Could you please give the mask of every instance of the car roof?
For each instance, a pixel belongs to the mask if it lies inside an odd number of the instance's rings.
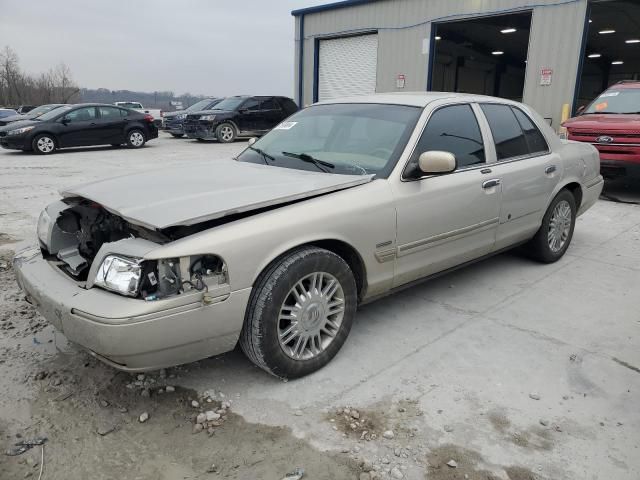
[[[485,102],[489,101],[497,103],[514,104],[518,103],[502,98],[480,95],[449,92],[391,92],[340,98],[318,102],[317,104],[356,103],[372,103],[402,105],[424,107],[433,101],[445,99],[458,99],[470,102]]]
[[[627,80],[625,81],[621,81],[609,87],[608,90],[629,89],[635,89],[640,88],[640,81],[635,81]]]

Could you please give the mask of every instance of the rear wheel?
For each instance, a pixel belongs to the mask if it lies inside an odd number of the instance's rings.
[[[315,247],[306,247],[296,250],[276,261],[263,273],[256,283],[248,306],[239,345],[251,361],[269,373],[282,378],[296,378],[312,373],[325,365],[337,354],[349,334],[357,305],[357,291],[353,274],[347,263],[339,256],[329,251]]]
[[[216,129],[216,136],[219,142],[224,143],[230,143],[234,141],[236,137],[236,132],[235,128],[232,124],[228,123],[221,123]]]
[[[539,261],[545,263],[552,263],[558,260],[564,255],[570,244],[574,231],[576,215],[576,203],[574,195],[567,190],[562,190],[552,201],[545,214],[540,228],[536,234],[526,247],[527,252],[530,256]]]
[[[128,132],[127,139],[127,145],[131,148],[140,148],[144,146],[146,142],[145,134],[139,129],[134,129]]]
[[[32,142],[32,149],[35,153],[44,155],[52,153],[56,148],[56,142],[54,137],[48,134],[42,134],[35,137]]]

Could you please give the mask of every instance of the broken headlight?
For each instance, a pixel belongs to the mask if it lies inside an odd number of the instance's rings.
[[[38,219],[37,226],[37,235],[39,239],[43,245],[48,246],[49,234],[51,223],[51,219],[48,213],[46,208],[42,210],[42,211]]]
[[[140,260],[121,257],[114,255],[108,255],[103,260],[96,274],[94,285],[128,296],[137,297],[141,274],[141,269]]]

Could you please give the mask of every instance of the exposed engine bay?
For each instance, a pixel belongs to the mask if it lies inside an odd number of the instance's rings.
[[[223,260],[215,255],[201,255],[192,257],[154,260],[142,260],[144,253],[180,237],[180,232],[174,231],[168,234],[132,224],[105,209],[97,203],[81,198],[68,198],[49,205],[43,212],[38,221],[38,236],[44,257],[85,288],[96,286],[128,296],[140,298],[150,301],[180,294],[193,289],[207,293],[210,287],[227,284],[227,271]]]

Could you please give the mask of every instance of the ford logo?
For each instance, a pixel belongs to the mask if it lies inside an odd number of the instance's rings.
[[[596,141],[599,143],[611,143],[614,141],[613,137],[609,136],[600,136],[596,138]]]

